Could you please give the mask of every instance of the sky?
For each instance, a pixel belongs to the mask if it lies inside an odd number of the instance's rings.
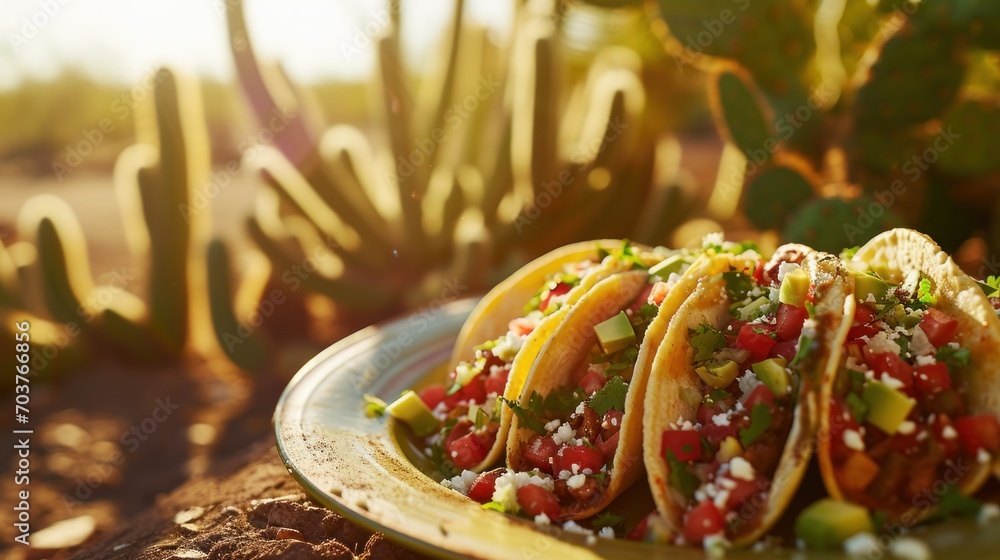
[[[134,84],[157,65],[166,64],[209,77],[227,79],[233,74],[225,27],[224,0],[3,0],[0,11],[0,88],[14,87],[27,76],[42,79],[58,74],[63,68],[75,67],[100,80]],[[281,61],[294,80],[306,82],[331,78],[362,79],[374,68],[374,49],[350,49],[356,40],[363,43],[365,30],[377,32],[388,9],[388,0],[245,0],[248,25],[256,50],[261,58]],[[452,0],[403,0],[403,40],[409,63],[416,65],[439,38],[453,11]],[[512,2],[497,0],[467,0],[467,18],[486,24],[500,34],[509,32]]]

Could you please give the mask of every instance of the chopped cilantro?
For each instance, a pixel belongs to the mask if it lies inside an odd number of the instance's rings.
[[[639,308],[638,312],[638,316],[644,321],[653,319],[657,314],[660,308],[654,304],[646,303]]]
[[[989,298],[1000,297],[1000,276],[994,276],[990,275],[985,282],[978,282],[985,294]]]
[[[544,414],[545,407],[543,398],[537,391],[533,391],[529,397],[528,403],[528,409],[534,414],[540,416]]]
[[[862,387],[866,380],[865,373],[857,370],[849,369],[847,371],[850,377],[851,385],[851,390],[855,392],[860,391]]]
[[[545,435],[546,432],[542,421],[530,410],[524,409],[515,402],[502,397],[503,402],[507,404],[522,423],[524,428],[531,430],[540,435]],[[533,396],[538,393],[533,393]]]
[[[365,415],[370,418],[382,417],[385,413],[387,403],[377,397],[366,393],[362,396],[365,402]]]
[[[586,395],[582,388],[576,387],[560,387],[552,391],[545,397],[543,405],[544,410],[551,412],[553,415],[561,417],[567,413],[574,410],[580,402],[586,399]]]
[[[696,490],[700,484],[699,480],[694,474],[689,471],[687,464],[677,459],[671,450],[667,450],[666,456],[670,472],[668,479],[670,485],[682,493],[688,500],[692,499]]]
[[[600,529],[606,527],[613,527],[619,524],[624,520],[624,516],[615,514],[608,512],[606,512],[594,518],[596,519],[592,523],[592,527],[595,529]]]
[[[908,337],[904,336],[899,336],[895,341],[900,348],[899,356],[902,358],[906,358],[909,351],[909,347],[910,341]]]
[[[931,282],[928,278],[924,278],[919,281],[917,294],[918,296],[918,301],[924,304],[932,305],[936,303],[936,299],[931,292],[932,288]]]
[[[477,411],[475,417],[474,425],[476,430],[482,429],[488,422],[490,418],[484,411],[482,407],[477,407]]]
[[[616,375],[607,382],[603,388],[596,392],[590,400],[589,405],[599,416],[603,416],[610,410],[624,411],[628,386],[620,376]]]
[[[731,302],[740,301],[746,299],[753,288],[753,281],[751,277],[739,271],[730,271],[721,273],[726,285],[726,290]]]
[[[748,447],[761,435],[765,432],[772,422],[772,416],[770,406],[765,403],[756,403],[751,411],[750,418],[750,425],[746,428],[742,428],[739,433],[740,440],[744,448]]]
[[[950,370],[957,370],[969,365],[971,356],[971,351],[967,348],[960,348],[956,349],[946,345],[938,349],[935,360],[946,363]]]
[[[788,366],[794,367],[800,365],[806,358],[809,354],[813,345],[813,340],[811,336],[802,335],[799,341],[799,348],[795,356]]]
[[[809,318],[814,319],[816,318],[816,308],[814,304],[809,301],[804,302],[804,306],[807,311]]]
[[[877,534],[885,534],[886,524],[889,518],[887,512],[879,510],[872,510],[870,515],[872,526]]]
[[[598,473],[594,475],[595,479],[603,486],[606,480],[606,471],[599,471]]]
[[[505,508],[499,502],[495,502],[491,501],[486,503],[481,506],[483,510],[489,510],[496,511],[501,513],[505,513]]]
[[[879,310],[875,318],[877,321],[885,318],[892,313],[894,313],[897,306],[901,305],[899,298],[894,294],[886,295],[885,302]],[[913,302],[910,307],[914,307],[918,302]]]
[[[706,404],[713,404],[717,402],[721,401],[732,396],[732,394],[722,389],[717,388],[712,390],[703,398],[702,402]]]
[[[755,334],[768,336],[773,339],[777,339],[777,333],[774,331],[766,328],[760,327],[750,327]]]
[[[934,519],[941,519],[956,516],[973,516],[977,514],[982,506],[982,502],[974,498],[963,495],[955,485],[949,485],[940,497],[934,517]]]
[[[840,254],[840,257],[845,260],[849,260],[854,257],[860,248],[860,246],[853,246],[855,247],[847,248],[843,249]]]
[[[845,401],[849,408],[852,416],[859,424],[864,423],[868,412],[868,406],[863,399],[853,392],[846,396]]]
[[[727,342],[726,338],[722,333],[706,323],[702,323],[695,330],[690,333],[690,338],[689,343],[696,351],[694,359],[697,362],[713,358],[717,351],[726,346]]]
[[[638,356],[638,349],[633,346],[622,350],[621,354],[610,364],[606,370],[606,374],[610,372],[614,372],[626,370],[634,365]]]

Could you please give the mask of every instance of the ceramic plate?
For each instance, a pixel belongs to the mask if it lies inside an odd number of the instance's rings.
[[[429,462],[422,460],[402,428],[387,419],[366,417],[363,395],[368,392],[390,402],[405,389],[443,378],[454,340],[476,301],[466,300],[427,308],[383,325],[367,328],[331,346],[305,365],[288,385],[279,402],[274,417],[279,451],[290,472],[314,499],[355,522],[386,535],[412,549],[439,558],[609,558],[632,559],[664,558],[685,559],[704,558],[702,550],[632,542],[621,539],[594,539],[552,528],[539,529],[530,523],[490,511],[439,484],[440,476]],[[950,557],[986,557],[1000,548],[1000,531],[984,530],[972,522],[952,522],[921,533],[919,537]],[[608,510],[643,514],[653,509],[641,479],[626,496],[619,499]],[[807,557],[800,551],[771,551],[763,555],[742,551],[731,552],[726,558]],[[808,558],[840,558],[839,554],[809,553]]]

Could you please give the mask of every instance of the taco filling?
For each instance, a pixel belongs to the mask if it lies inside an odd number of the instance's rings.
[[[793,425],[801,378],[800,365],[816,341],[815,323],[812,319],[814,290],[808,272],[796,263],[772,261],[769,272],[760,264],[752,275],[736,270],[722,273],[729,312],[728,322],[719,329],[706,322],[688,330],[688,343],[693,353],[693,367],[698,378],[697,387],[682,391],[681,398],[698,412],[694,421],[679,418],[662,431],[660,454],[669,467],[668,485],[685,498],[682,539],[690,544],[716,539],[730,539],[756,522],[765,511],[769,489]]]
[[[885,282],[876,272],[855,272],[857,308],[844,348],[831,402],[829,451],[836,481],[845,498],[872,510],[879,510],[896,517],[919,505],[918,498],[939,479],[954,484],[976,463],[989,463],[1000,448],[1000,426],[992,414],[970,414],[967,408],[967,388],[963,374],[972,364],[970,351],[956,342],[959,324],[955,318],[937,308],[931,279],[913,271],[900,286]]]
[[[439,424],[438,429],[426,439],[428,445],[427,454],[437,459],[444,471],[458,471],[471,468],[484,460],[495,444],[500,424],[500,407],[497,400],[503,395],[514,360],[525,341],[543,319],[564,305],[568,293],[580,283],[582,278],[601,263],[595,260],[584,260],[566,266],[562,273],[552,276],[525,307],[523,316],[511,320],[504,335],[477,346],[472,359],[458,364],[448,375],[446,383],[430,385],[419,392],[420,398],[432,412]]]

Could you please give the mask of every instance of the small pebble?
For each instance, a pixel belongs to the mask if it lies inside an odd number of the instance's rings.
[[[174,517],[174,522],[177,524],[186,524],[199,518],[206,512],[205,508],[196,506],[197,507],[192,507],[177,513]]]
[[[75,547],[86,541],[94,532],[97,526],[96,519],[89,514],[57,522],[31,536],[31,547],[35,549],[42,549],[51,550]]]
[[[305,541],[304,537],[300,531],[294,529],[281,527],[277,529],[276,536],[276,540],[292,539],[301,541]]]

